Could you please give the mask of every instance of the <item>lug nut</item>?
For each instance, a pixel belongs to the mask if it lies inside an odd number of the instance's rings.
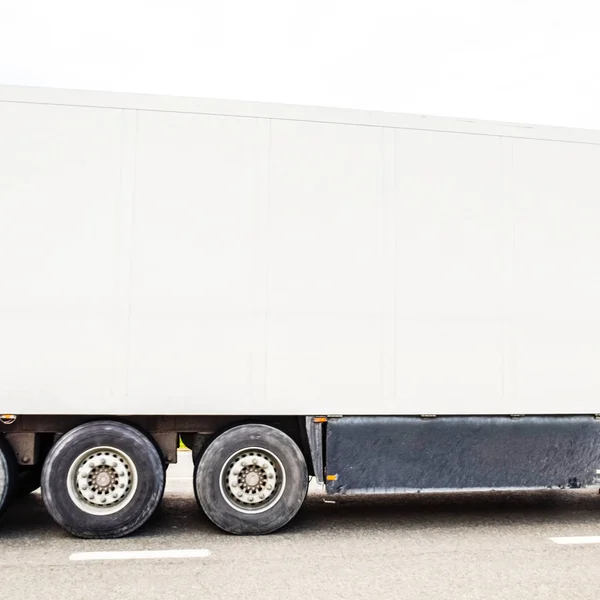
[[[88,489],[88,486],[84,484],[84,485],[81,486],[81,489],[84,491]]]
[[[273,486],[271,485],[267,485],[267,490],[271,491],[273,488]]]

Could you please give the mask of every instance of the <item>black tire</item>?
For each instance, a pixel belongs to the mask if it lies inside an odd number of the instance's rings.
[[[200,460],[202,455],[210,440],[213,436],[209,434],[197,434],[183,433],[180,437],[185,447],[192,453],[192,457],[194,468]],[[195,438],[200,438],[200,440],[195,440]]]
[[[2,515],[10,503],[14,495],[16,484],[18,477],[18,465],[12,449],[4,437],[0,434],[0,517]]]
[[[25,497],[41,487],[41,475],[43,466],[43,462],[39,464],[31,467],[26,467],[21,469],[16,483],[16,492],[15,490],[16,497],[21,498]]]
[[[296,514],[306,498],[308,487],[308,476],[306,463],[302,453],[294,441],[287,435],[278,429],[265,425],[254,424],[237,426],[221,434],[207,447],[194,471],[194,485],[197,501],[209,519],[222,530],[239,535],[262,535],[276,531],[288,523]],[[247,449],[251,459],[255,450],[264,451],[276,459],[270,464],[277,464],[276,482],[278,477],[281,481],[279,491],[271,497],[258,513],[252,505],[245,513],[231,504],[236,500],[227,492],[228,486],[221,481],[231,469],[230,459]]]
[[[130,534],[139,528],[152,516],[162,499],[165,483],[164,461],[152,440],[137,429],[125,424],[109,421],[101,421],[84,424],[63,435],[50,451],[42,470],[42,497],[48,511],[55,521],[68,532],[77,537],[90,539],[117,538]],[[69,472],[81,456],[97,448],[112,448],[128,457],[137,474],[137,486],[129,494],[127,503],[123,502],[123,507],[109,514],[101,514],[95,506],[96,514],[91,514],[81,493],[69,486]],[[125,472],[120,465],[114,472],[121,471]],[[97,453],[101,461],[103,453]],[[127,469],[128,476],[131,471]]]

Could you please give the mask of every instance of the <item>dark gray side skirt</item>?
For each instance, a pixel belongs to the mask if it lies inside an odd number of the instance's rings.
[[[457,417],[428,418],[410,417],[346,417],[331,419],[327,423],[324,449],[327,492],[332,494],[413,492],[426,490],[576,488],[600,484],[600,422],[592,416],[492,417]]]

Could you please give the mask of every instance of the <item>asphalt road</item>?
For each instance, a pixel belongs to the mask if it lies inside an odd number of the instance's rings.
[[[559,545],[550,538],[570,536],[600,536],[600,496],[597,490],[566,492],[448,494],[348,499],[329,505],[315,489],[295,521],[282,531],[265,537],[235,537],[216,530],[196,506],[191,487],[189,454],[177,465],[171,466],[166,496],[158,513],[141,531],[126,539],[106,541],[75,540],[56,526],[45,512],[38,492],[11,508],[0,526],[0,597],[15,600],[41,598],[55,600],[113,600],[182,598],[232,600],[362,598],[417,599],[584,599],[597,597],[600,581],[600,543]],[[207,549],[207,556],[196,558],[160,558],[148,560],[72,560],[73,553],[108,551],[191,550]]]

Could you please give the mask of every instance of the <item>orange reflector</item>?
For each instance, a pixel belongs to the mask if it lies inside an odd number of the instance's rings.
[[[327,417],[316,417],[313,419],[314,423],[323,423],[327,422]]]
[[[17,418],[17,416],[16,415],[8,414],[3,414],[5,415],[0,415],[0,421],[2,424],[9,425],[15,422]]]
[[[337,474],[333,475],[327,475],[327,477],[326,477],[328,481],[333,481],[337,480],[338,476]]]

